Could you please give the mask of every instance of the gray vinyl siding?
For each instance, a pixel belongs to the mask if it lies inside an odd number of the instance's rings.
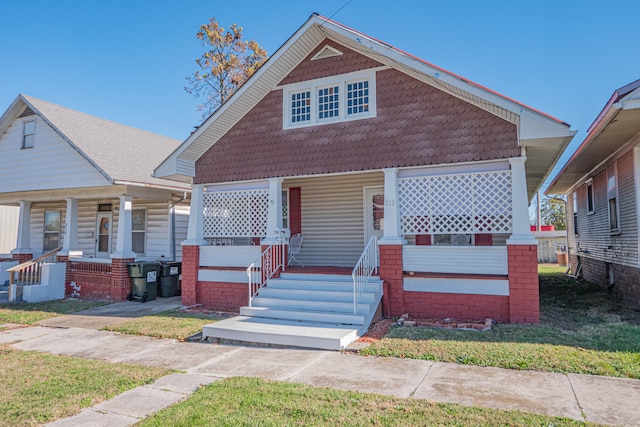
[[[605,170],[593,177],[594,203],[595,208],[593,214],[587,214],[587,207],[586,184],[577,189],[578,197],[578,211],[579,235],[575,236],[572,228],[568,236],[572,253],[586,257],[624,265],[638,266],[638,232],[633,157],[633,151],[629,151],[617,160],[618,184],[618,202],[620,214],[620,233],[611,233],[609,227],[608,201],[607,190],[607,174]],[[569,195],[569,207],[572,208],[571,195]],[[573,217],[571,212],[569,219]]]
[[[0,206],[0,254],[8,254],[16,247],[19,216],[19,208],[14,206]]]
[[[337,176],[285,180],[282,188],[301,187],[301,222],[304,239],[298,259],[306,265],[354,267],[364,248],[363,186],[384,186],[384,176],[382,172],[374,173],[353,174]]]

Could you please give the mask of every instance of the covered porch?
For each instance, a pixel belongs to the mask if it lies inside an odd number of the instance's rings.
[[[106,187],[3,194],[0,203],[19,205],[19,221],[16,245],[10,256],[14,263],[22,263],[36,258],[58,247],[63,248],[56,252],[57,261],[66,264],[66,295],[87,299],[118,301],[126,299],[131,289],[131,281],[128,276],[127,264],[135,260],[181,260],[181,242],[186,236],[189,208],[184,192],[163,189],[124,185]]]
[[[194,185],[193,214],[190,219],[189,238],[184,243],[187,276],[183,275],[184,304],[202,304],[235,310],[248,303],[246,267],[260,260],[261,254],[267,246],[277,243],[282,229],[286,236],[299,232],[305,237],[294,268],[299,271],[329,273],[336,269],[353,270],[367,242],[374,236],[378,238],[380,257],[375,263],[385,284],[384,312],[391,315],[399,315],[411,309],[413,315],[425,317],[436,316],[474,318],[492,317],[500,321],[537,321],[538,316],[536,256],[536,243],[529,229],[526,178],[524,166],[525,158],[514,158],[509,160],[417,168],[393,168],[376,171],[338,175],[285,178],[230,184]],[[526,298],[521,300],[516,289],[518,283],[526,283]]]

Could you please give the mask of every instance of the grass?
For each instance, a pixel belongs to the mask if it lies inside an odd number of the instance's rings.
[[[141,385],[150,383],[156,379],[169,373],[166,369],[117,364],[25,351],[13,350],[6,346],[0,346],[0,378],[2,382],[2,397],[0,401],[0,426],[34,426],[78,413],[81,409],[111,398],[123,392]]]
[[[581,426],[590,424],[564,418],[544,416],[521,412],[469,407],[452,404],[443,404],[420,400],[395,398],[372,394],[313,387],[305,385],[279,382],[268,382],[259,379],[243,378],[231,378],[213,383],[199,390],[187,400],[154,414],[137,425],[146,427],[155,426],[312,426],[336,425],[399,426],[428,425],[455,426]]]
[[[222,317],[207,314],[193,313],[186,313],[179,309],[172,309],[152,315],[138,318],[125,322],[103,328],[105,330],[135,335],[142,335],[161,338],[170,338],[183,340],[201,331],[203,326],[222,319]]]
[[[548,267],[540,271],[540,294],[541,322],[536,325],[497,325],[491,331],[483,332],[415,328],[393,327],[384,339],[361,351],[362,355],[390,356],[432,360],[495,367],[569,373],[579,373],[619,377],[640,378],[640,312],[626,307],[617,299],[596,285],[568,278],[558,272],[565,269]]]
[[[0,306],[0,330],[7,329],[2,327],[3,324],[8,324],[33,325],[43,320],[61,315],[84,310],[99,306],[105,304],[94,302],[70,299],[68,300],[58,300],[39,303],[20,303]]]

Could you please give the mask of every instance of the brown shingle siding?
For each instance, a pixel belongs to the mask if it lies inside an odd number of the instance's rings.
[[[279,84],[284,85],[336,75],[378,67],[382,64],[372,59],[351,50],[331,40],[325,39],[286,77]],[[327,44],[343,53],[342,55],[319,59],[311,61],[314,55],[324,48]]]
[[[515,125],[477,107],[412,78],[396,70],[390,69],[377,72],[377,117],[344,122],[284,130],[282,126],[282,90],[274,90],[269,94],[196,162],[196,183],[236,181],[274,177],[371,170],[387,167],[399,167],[429,165],[514,157],[520,154]]]

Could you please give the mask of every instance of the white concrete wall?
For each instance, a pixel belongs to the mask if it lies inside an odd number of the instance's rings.
[[[23,300],[30,303],[62,299],[64,298],[65,290],[66,266],[64,263],[52,263],[42,265],[42,276],[40,285],[28,285],[23,287]]]

